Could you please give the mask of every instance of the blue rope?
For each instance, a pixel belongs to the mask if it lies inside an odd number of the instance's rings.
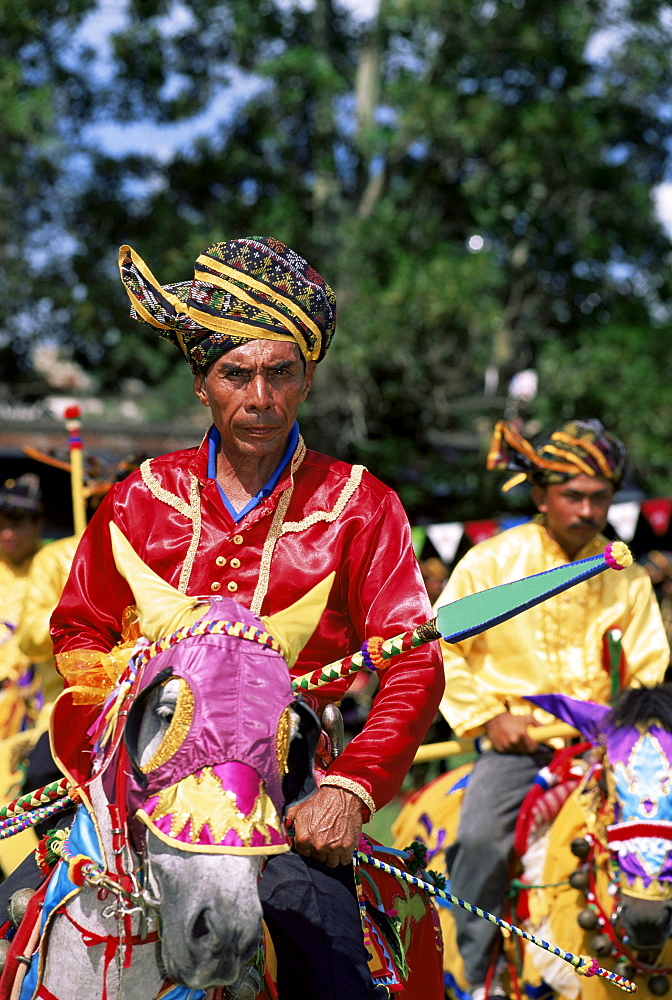
[[[635,993],[638,987],[629,980],[599,966],[596,960],[565,951],[490,913],[402,870],[388,864],[370,854],[358,850],[354,852],[357,859],[422,889],[430,894],[445,900],[495,924],[506,931],[524,939],[547,951],[571,965],[579,975],[588,977],[597,975],[629,993]]]

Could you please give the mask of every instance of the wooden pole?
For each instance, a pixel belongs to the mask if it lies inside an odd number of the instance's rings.
[[[81,433],[81,412],[78,406],[74,405],[66,408],[64,415],[66,422],[66,427],[69,433],[68,443],[70,462],[72,505],[73,512],[74,532],[78,537],[82,535],[86,527],[86,514],[84,490],[83,461]]]
[[[425,744],[420,746],[413,760],[414,764],[444,759],[458,754],[476,752],[476,740],[464,738],[431,744]],[[568,724],[561,722],[557,722],[542,726],[530,726],[527,731],[529,736],[540,743],[559,737],[565,738],[579,735],[577,730]],[[479,740],[479,747],[481,751],[491,749],[490,741],[485,737]]]

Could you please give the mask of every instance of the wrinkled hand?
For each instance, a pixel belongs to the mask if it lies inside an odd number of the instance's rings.
[[[487,735],[491,742],[494,749],[500,753],[527,754],[533,753],[538,747],[538,743],[527,734],[527,727],[539,725],[531,715],[513,715],[509,713],[502,713],[487,722],[485,727]]]
[[[338,787],[324,785],[311,798],[287,810],[287,824],[294,824],[294,848],[298,854],[315,859],[331,867],[350,863],[361,833],[363,803],[356,795]]]

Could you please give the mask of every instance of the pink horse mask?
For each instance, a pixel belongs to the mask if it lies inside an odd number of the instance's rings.
[[[125,743],[133,768],[128,780],[127,797],[129,812],[165,842],[196,852],[271,854],[289,849],[282,819],[286,806],[310,795],[315,789],[312,765],[320,724],[308,706],[295,700],[286,663],[280,653],[256,641],[225,634],[198,634],[201,625],[215,621],[236,622],[258,633],[264,627],[251,612],[227,597],[213,597],[207,610],[194,627],[195,634],[154,655],[145,665],[125,728]],[[172,678],[180,685],[171,721],[150,758],[141,765],[139,739],[143,715]]]

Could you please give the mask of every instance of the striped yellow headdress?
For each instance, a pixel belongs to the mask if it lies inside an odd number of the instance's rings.
[[[507,422],[502,420],[496,424],[486,463],[488,469],[508,469],[516,473],[501,488],[505,492],[524,481],[544,485],[562,482],[582,473],[603,478],[612,482],[617,489],[620,484],[625,470],[626,451],[622,442],[607,431],[599,420],[591,419],[586,421],[574,420],[565,424],[536,448]]]
[[[306,261],[284,244],[272,238],[250,237],[214,244],[197,258],[193,280],[161,286],[140,256],[128,246],[120,247],[119,262],[121,277],[132,304],[131,317],[155,329],[179,348],[194,373],[204,373],[211,364],[233,347],[252,339],[296,341],[305,361],[319,362],[324,356],[333,336],[336,319],[336,301],[332,289]]]

